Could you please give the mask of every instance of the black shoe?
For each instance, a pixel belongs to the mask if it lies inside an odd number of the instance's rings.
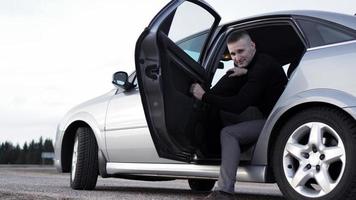
[[[203,199],[205,200],[235,200],[234,195],[232,194],[221,191],[213,191],[213,192],[208,195],[208,196]]]

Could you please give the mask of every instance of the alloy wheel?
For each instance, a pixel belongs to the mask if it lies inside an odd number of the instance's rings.
[[[344,172],[346,163],[346,153],[344,145],[338,133],[332,128],[325,123],[317,122],[309,122],[298,127],[290,136],[285,146],[283,153],[283,169],[287,180],[294,190],[303,196],[315,198],[324,196],[332,191],[338,184]]]
[[[71,179],[74,180],[76,172],[77,161],[78,157],[78,137],[76,137],[75,140],[73,150],[72,158],[71,173]]]

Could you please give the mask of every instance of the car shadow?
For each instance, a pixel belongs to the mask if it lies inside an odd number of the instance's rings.
[[[208,192],[198,192],[187,189],[178,189],[162,188],[134,187],[112,186],[97,186],[94,191],[111,192],[117,192],[134,195],[137,194],[144,194],[148,196],[152,196],[150,195],[156,196],[175,197],[175,198],[179,197],[183,199],[201,199],[210,193]],[[252,194],[245,194],[235,193],[235,197],[240,200],[286,200],[284,197],[280,196]]]

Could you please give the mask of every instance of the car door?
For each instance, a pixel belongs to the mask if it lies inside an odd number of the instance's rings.
[[[126,91],[119,89],[113,97],[109,101],[106,114],[105,127],[105,138],[107,154],[107,161],[113,163],[178,163],[175,161],[159,158],[156,151],[151,137],[149,133],[148,127],[146,122],[137,84],[136,73],[132,73],[129,78],[130,82],[134,83],[135,87]]]
[[[212,36],[218,25],[221,17],[208,5],[203,1],[195,1],[173,0],[160,11],[141,35],[137,41],[135,55],[137,77],[142,101],[148,126],[158,154],[160,157],[189,162],[194,157],[199,145],[196,138],[204,132],[205,105],[193,97],[190,92],[190,85],[197,82],[204,86],[207,85],[208,77],[206,71],[201,64]],[[193,45],[188,48],[184,41],[195,35],[201,40]]]

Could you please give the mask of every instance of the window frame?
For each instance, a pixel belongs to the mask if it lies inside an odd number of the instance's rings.
[[[293,17],[296,25],[300,31],[303,35],[308,49],[310,48],[314,48],[341,43],[347,42],[351,41],[356,40],[356,31],[353,29],[337,23],[319,18],[307,16],[303,16],[297,15]],[[347,40],[338,42],[319,45],[314,45],[316,46],[311,45],[309,38],[300,22],[300,20],[302,20],[318,24],[323,25],[329,28],[331,28],[342,33],[352,36],[354,38],[351,40]]]
[[[226,46],[226,42],[227,38],[231,32],[238,30],[246,30],[254,28],[263,27],[273,25],[287,25],[292,27],[299,38],[305,49],[303,55],[309,47],[308,42],[304,34],[292,16],[269,16],[267,17],[254,19],[252,20],[235,22],[222,26],[212,46],[217,49],[208,56],[208,60],[206,61],[206,65],[211,67],[207,67],[207,71],[209,76],[210,87],[217,69],[220,58],[224,51]]]
[[[186,1],[201,7],[202,8],[211,15],[215,18],[215,19],[209,28],[200,32],[196,33],[194,33],[186,37],[187,38],[189,38],[202,32],[208,31],[208,34],[204,42],[200,52],[198,60],[196,60],[192,58],[195,62],[202,66],[202,68],[206,70],[205,66],[203,64],[205,58],[209,51],[209,48],[211,43],[215,38],[215,34],[217,30],[217,28],[221,20],[221,18],[218,14],[213,11],[210,10],[211,8],[203,2],[192,0],[186,0]],[[162,23],[158,28],[158,30],[162,32],[164,34],[170,39],[169,34],[175,15],[176,11],[176,8]],[[181,38],[183,39],[176,41],[176,42],[172,41],[173,42],[178,46],[177,42],[182,42],[186,38]],[[185,2],[183,0],[178,7],[183,3]]]

